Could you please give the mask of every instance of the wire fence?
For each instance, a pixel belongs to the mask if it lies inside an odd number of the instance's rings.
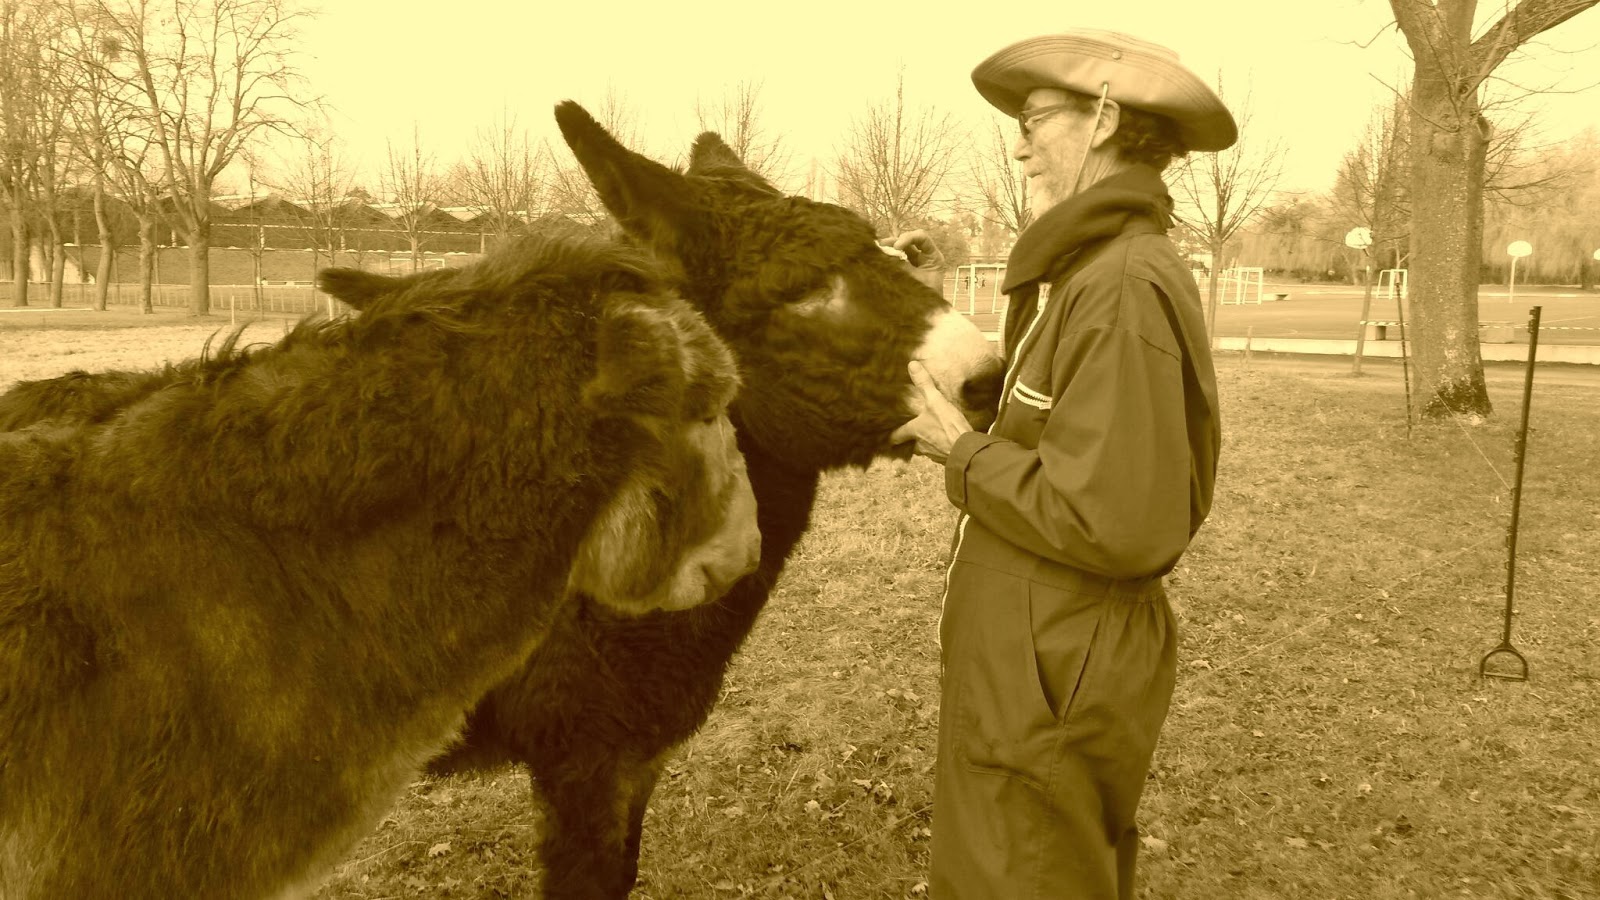
[[[232,309],[240,311],[304,314],[319,311],[334,314],[345,309],[344,305],[317,290],[310,282],[289,282],[255,285],[210,285],[211,308],[214,312]],[[189,308],[191,300],[189,285],[151,285],[151,306],[162,308]],[[62,284],[61,307],[66,308],[91,308],[99,297],[96,284]],[[106,300],[108,307],[138,307],[142,302],[140,285],[113,283],[108,286]],[[49,283],[29,283],[26,309],[53,309]],[[0,310],[14,309],[15,283],[0,281]]]

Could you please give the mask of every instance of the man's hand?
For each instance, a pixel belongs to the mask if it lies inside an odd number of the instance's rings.
[[[891,436],[891,444],[899,444],[915,440],[914,452],[932,459],[942,464],[948,457],[955,442],[964,434],[973,430],[964,415],[940,393],[926,369],[920,362],[912,361],[907,367],[913,384],[912,408],[917,413],[916,417],[898,428]]]
[[[894,239],[891,246],[905,255],[913,270],[912,274],[921,282],[942,293],[946,261],[942,253],[927,232],[919,229],[903,232]]]
[[[892,246],[904,253],[911,264],[918,268],[946,268],[946,263],[942,253],[926,231],[920,229],[903,232],[892,241]]]

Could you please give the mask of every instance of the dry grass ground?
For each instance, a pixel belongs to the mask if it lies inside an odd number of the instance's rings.
[[[1529,683],[1479,680],[1478,659],[1500,640],[1514,430],[1520,403],[1521,369],[1490,371],[1497,416],[1483,425],[1421,424],[1407,437],[1398,366],[1369,360],[1365,378],[1350,378],[1346,365],[1255,358],[1247,368],[1237,356],[1218,360],[1227,438],[1214,513],[1171,582],[1183,629],[1178,689],[1143,803],[1142,898],[1600,898],[1600,414],[1600,380],[1585,371],[1543,369],[1535,393],[1519,552],[1514,642],[1532,664]],[[830,475],[811,531],[734,668],[713,719],[672,761],[648,814],[639,898],[903,898],[923,895],[937,701],[936,620],[953,516],[933,465],[918,463]],[[417,783],[320,892],[320,898],[531,897],[539,817],[529,806],[526,775],[513,770]],[[36,333],[21,366],[0,324],[0,383],[66,370]],[[156,349],[143,330],[98,338]]]

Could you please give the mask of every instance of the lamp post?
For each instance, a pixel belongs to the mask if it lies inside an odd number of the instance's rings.
[[[1530,255],[1532,251],[1531,245],[1525,241],[1516,241],[1508,245],[1507,252],[1512,258],[1510,274],[1510,283],[1508,297],[1508,303],[1514,303],[1515,279],[1517,261]]]
[[[1363,303],[1359,322],[1353,368],[1353,374],[1360,376],[1365,337],[1372,293],[1370,270],[1370,257],[1367,252],[1373,242],[1371,230],[1365,227],[1357,227],[1350,230],[1345,237],[1346,246],[1362,252],[1364,261],[1364,290]]]

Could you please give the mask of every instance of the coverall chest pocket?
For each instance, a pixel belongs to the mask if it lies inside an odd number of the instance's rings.
[[[1054,405],[1053,399],[1046,393],[1035,390],[1019,379],[1014,384],[1005,401],[1005,410],[998,425],[991,432],[1016,442],[1030,449],[1037,449],[1046,422]]]
[[[946,695],[959,729],[956,750],[966,768],[1023,778],[1041,785],[1048,780],[1048,765],[1061,724],[1070,717],[1073,699],[1080,690],[1103,605],[1100,599],[1030,582],[1027,578],[967,563],[952,567],[950,604],[961,608],[946,610]]]

